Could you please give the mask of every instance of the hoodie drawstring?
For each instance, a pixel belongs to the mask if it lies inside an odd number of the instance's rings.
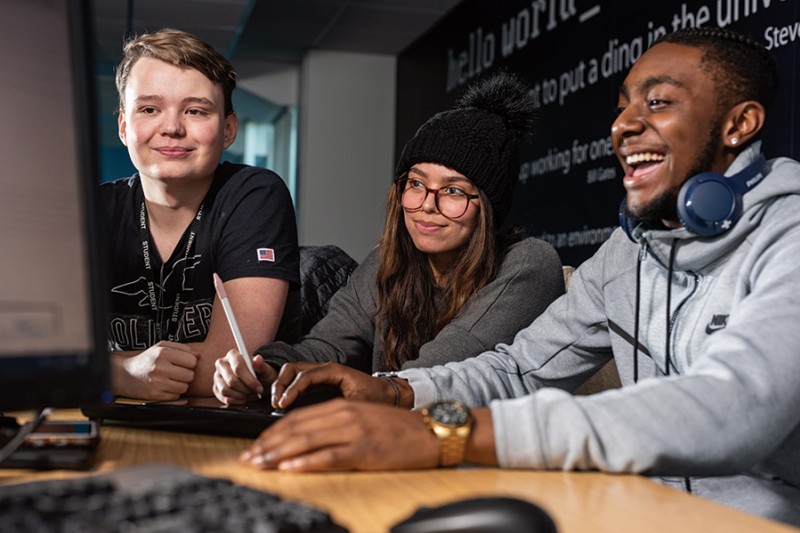
[[[666,328],[665,351],[665,375],[669,377],[671,368],[671,331],[672,327],[671,312],[671,297],[672,281],[676,251],[678,239],[674,239],[671,243],[668,266],[666,302]],[[684,486],[687,493],[692,493],[691,480],[689,476],[684,476]]]

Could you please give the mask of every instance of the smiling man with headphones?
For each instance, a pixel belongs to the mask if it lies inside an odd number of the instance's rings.
[[[381,469],[444,466],[466,462],[514,468],[596,470],[645,474],[693,493],[769,518],[800,525],[800,323],[800,163],[783,157],[767,161],[761,154],[759,137],[777,84],[776,64],[763,46],[727,29],[684,29],[661,39],[635,62],[620,91],[618,116],[612,126],[612,140],[623,168],[627,195],[621,211],[621,228],[573,274],[568,291],[509,344],[460,362],[424,369],[409,369],[395,374],[401,405],[422,411],[399,411],[389,406],[342,400],[294,412],[266,431],[242,458],[259,467],[301,471],[334,468]],[[570,394],[614,357],[624,387],[589,396]],[[350,401],[392,397],[387,392],[348,388]],[[326,382],[324,372],[314,375],[314,382]]]

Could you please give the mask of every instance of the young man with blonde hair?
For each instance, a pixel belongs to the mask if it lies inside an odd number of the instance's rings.
[[[134,38],[126,43],[116,77],[119,99],[118,134],[138,172],[132,177],[101,185],[102,212],[109,236],[110,270],[110,305],[109,328],[114,392],[125,396],[160,400],[173,399],[185,394],[210,395],[215,361],[235,344],[213,286],[212,273],[220,274],[249,350],[276,339],[287,299],[294,301],[299,280],[296,226],[292,202],[283,181],[269,170],[220,162],[221,153],[234,142],[239,127],[231,98],[237,79],[232,65],[207,43],[183,31],[167,29]]]

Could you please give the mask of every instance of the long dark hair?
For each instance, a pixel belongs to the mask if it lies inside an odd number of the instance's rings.
[[[469,298],[489,283],[495,276],[503,255],[509,245],[525,236],[518,228],[498,236],[495,228],[494,215],[488,197],[479,190],[481,208],[477,227],[446,272],[442,273],[438,286],[425,253],[416,248],[405,225],[403,209],[400,204],[398,183],[391,188],[386,201],[386,220],[380,242],[380,263],[377,279],[379,300],[376,312],[383,345],[382,370],[399,370],[404,362],[418,358],[420,347],[435,337],[443,327],[455,318]],[[442,291],[442,306],[436,305],[438,291]]]

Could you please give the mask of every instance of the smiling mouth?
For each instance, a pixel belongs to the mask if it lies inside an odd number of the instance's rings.
[[[190,150],[184,148],[176,147],[163,147],[156,150],[165,155],[181,155],[186,154],[190,152]]]
[[[442,225],[430,222],[420,221],[414,221],[414,223],[420,231],[425,232],[432,232],[437,231],[444,227]]]
[[[661,154],[650,152],[643,152],[626,156],[625,161],[627,165],[634,167],[640,166],[643,164],[654,162],[660,162],[664,160],[665,156]]]
[[[665,156],[663,154],[652,152],[639,152],[641,153],[632,154],[625,157],[625,163],[629,168],[628,174],[634,176],[639,176],[648,173],[665,160]]]

